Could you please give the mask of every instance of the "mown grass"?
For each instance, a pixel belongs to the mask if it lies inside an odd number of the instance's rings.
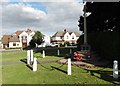
[[[33,72],[29,67],[32,67],[30,64],[28,68],[28,65],[24,63],[25,64],[9,64],[9,62],[22,62],[19,60],[27,58],[26,57],[26,51],[20,51],[18,52],[3,52],[2,55],[2,61],[6,63],[7,64],[3,64],[2,67],[2,83],[5,84],[115,84],[116,81],[116,84],[120,84],[118,80],[114,80],[112,77],[110,80],[110,78],[112,74],[112,69],[108,68],[106,68],[102,71],[100,73],[93,71],[94,75],[91,75],[91,72],[87,72],[89,71],[83,69],[76,66],[72,66],[72,75],[70,76],[67,75],[67,65],[63,65],[62,67],[59,67],[63,64],[53,63],[46,63],[42,64],[42,67],[39,63],[37,72]],[[39,57],[39,54],[38,56],[38,60],[41,61],[45,61],[52,60],[54,61],[62,59],[62,57],[52,56],[48,56],[44,58]],[[105,77],[102,76],[104,75]],[[8,65],[7,63],[8,62]],[[107,77],[108,76],[110,77]],[[108,78],[105,78],[106,77]]]

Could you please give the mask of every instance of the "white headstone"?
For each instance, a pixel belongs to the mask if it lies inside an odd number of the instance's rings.
[[[43,50],[43,58],[45,58],[45,50]]]
[[[34,72],[37,71],[37,58],[34,58],[33,65],[33,70]]]
[[[70,54],[72,54],[72,49],[70,49]]]
[[[27,64],[30,64],[30,50],[27,50]]]
[[[71,58],[68,58],[68,75],[71,75]]]
[[[58,44],[58,47],[60,47],[60,44]]]
[[[60,53],[59,49],[58,48],[57,53],[59,57]]]
[[[33,62],[33,50],[31,50],[31,62]]]
[[[113,64],[114,62],[113,67],[113,78],[118,79],[118,61],[114,60]]]

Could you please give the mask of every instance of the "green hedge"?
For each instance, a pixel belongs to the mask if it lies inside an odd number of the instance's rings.
[[[114,60],[115,59],[120,61],[120,32],[96,32],[94,33],[88,34],[88,42],[91,46],[93,50],[97,51],[97,53],[100,53],[98,54],[104,58],[106,58],[110,60]]]

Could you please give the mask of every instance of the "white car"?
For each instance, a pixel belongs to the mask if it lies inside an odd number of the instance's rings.
[[[51,47],[58,47],[58,44],[51,44]]]

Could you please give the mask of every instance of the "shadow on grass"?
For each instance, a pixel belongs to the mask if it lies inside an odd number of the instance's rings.
[[[20,61],[26,64],[26,65],[30,70],[34,70],[33,69],[30,65],[27,64],[27,59],[21,59]]]
[[[91,75],[96,77],[100,79],[102,79],[106,81],[110,82],[117,85],[120,85],[120,75],[118,79],[114,79],[112,73],[113,75],[113,71],[99,70],[92,70],[84,69],[88,71],[86,72],[90,72]],[[95,73],[99,74],[100,76],[100,77],[95,75]],[[120,73],[120,72],[119,71],[119,73]]]
[[[29,65],[25,65],[31,70],[33,70],[33,68]]]
[[[27,59],[20,59],[20,61],[26,64],[27,64]]]
[[[66,74],[67,74],[67,71],[65,71],[56,67],[52,66],[51,65],[52,69],[55,69]]]

